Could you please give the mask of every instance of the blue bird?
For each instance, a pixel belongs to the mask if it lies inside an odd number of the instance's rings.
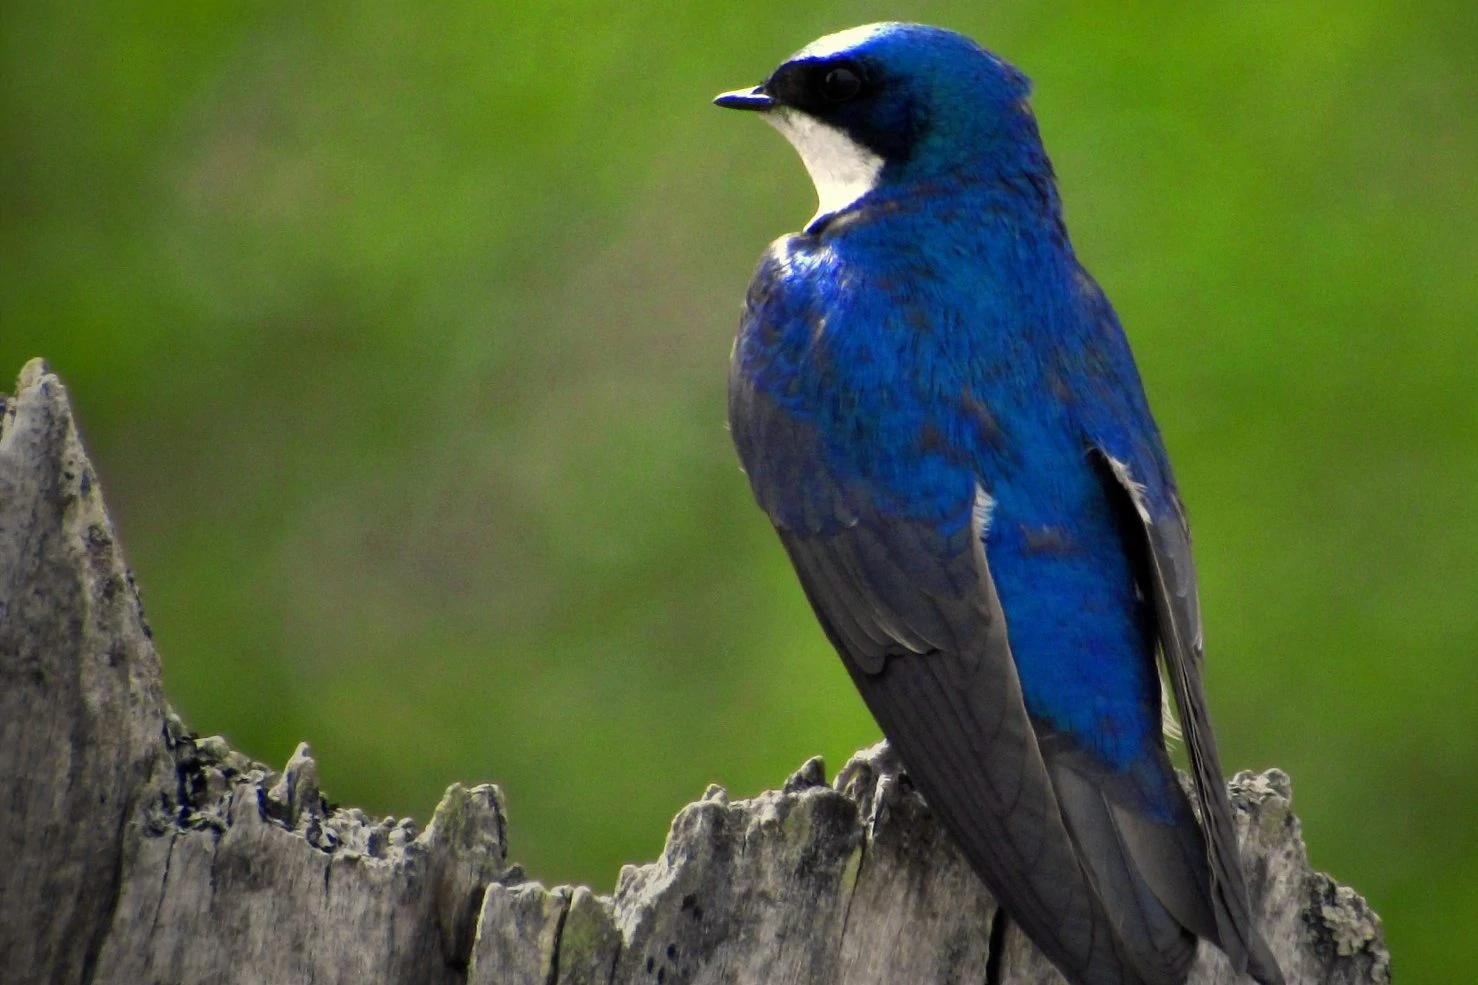
[[[1202,686],[1202,629],[1185,514],[1126,339],[1112,306],[1073,253],[1022,73],[964,36],[933,27],[888,22],[821,38],[780,65],[761,86],[719,95],[717,106],[757,111],[795,146],[817,189],[820,208],[801,233],[780,238],[763,256],[751,283],[730,366],[731,433],[757,500],[775,526],[822,627],[912,778],[1006,912],[1074,985],[1178,985],[1186,980],[1200,937],[1219,945],[1236,969],[1268,985],[1284,980],[1254,922]],[[1176,699],[1203,824],[1199,823],[1167,757],[1159,657]]]

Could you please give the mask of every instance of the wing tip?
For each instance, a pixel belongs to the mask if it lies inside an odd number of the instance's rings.
[[[1244,961],[1235,963],[1244,965],[1237,970],[1245,972],[1261,985],[1286,985],[1286,980],[1277,961],[1257,928],[1248,926],[1244,939],[1245,949],[1242,955]]]

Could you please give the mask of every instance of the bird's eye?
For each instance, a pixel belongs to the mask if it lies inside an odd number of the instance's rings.
[[[821,94],[828,102],[839,103],[847,101],[855,97],[863,87],[863,79],[857,71],[848,67],[835,67],[828,72],[822,80],[820,88]]]

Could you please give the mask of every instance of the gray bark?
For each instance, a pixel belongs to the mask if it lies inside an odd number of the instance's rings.
[[[28,364],[0,416],[0,731],[0,977],[14,983],[426,983],[848,985],[985,982],[994,905],[882,744],[855,756],[829,784],[820,760],[809,761],[778,790],[734,802],[717,786],[678,814],[660,860],[623,869],[613,896],[528,882],[507,860],[505,810],[497,787],[450,788],[426,827],[330,806],[318,790],[315,763],[303,745],[281,772],[251,761],[219,738],[189,734],[164,703],[159,658],[59,381],[39,361]],[[1389,960],[1379,920],[1359,895],[1309,868],[1286,774],[1241,773],[1230,783],[1244,862],[1264,933],[1292,983],[1389,982]],[[1008,930],[1001,959],[1006,983],[1061,983],[1030,943]],[[1190,981],[1198,985],[1236,981],[1219,952],[1204,946]]]

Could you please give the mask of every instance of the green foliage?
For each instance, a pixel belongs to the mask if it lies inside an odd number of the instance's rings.
[[[0,152],[0,373],[43,353],[70,383],[164,650],[170,695],[196,729],[224,733],[254,756],[280,762],[306,736],[335,797],[376,810],[425,816],[450,781],[497,780],[509,794],[514,854],[538,877],[611,887],[620,863],[654,857],[672,813],[714,780],[751,795],[818,751],[833,765],[877,734],[820,634],[738,470],[723,427],[726,354],[747,275],[763,245],[810,214],[810,187],[788,148],[757,121],[708,109],[711,94],[752,81],[815,34],[891,14],[943,22],[977,36],[1029,71],[1078,244],[1127,323],[1194,517],[1208,624],[1213,701],[1227,768],[1279,765],[1291,771],[1315,863],[1366,892],[1385,918],[1403,981],[1455,982],[1469,965],[1478,878],[1477,690],[1478,348],[1477,20],[1471,6],[1426,3],[1148,5],[844,3],[825,15],[789,2],[706,8],[593,4],[186,3],[5,6]]]

